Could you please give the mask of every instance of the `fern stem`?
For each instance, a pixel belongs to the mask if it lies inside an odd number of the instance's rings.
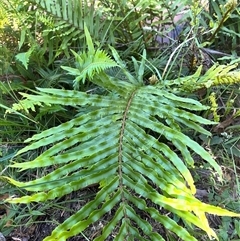
[[[222,26],[223,26],[223,23],[227,20],[228,16],[228,15],[233,9],[234,8],[229,8],[225,13],[217,27],[212,35],[209,40],[210,44],[212,42]]]
[[[123,184],[122,169],[123,159],[122,161],[123,143],[124,132],[126,124],[127,116],[128,113],[132,102],[135,94],[137,90],[136,90],[134,91],[133,91],[128,100],[126,108],[123,115],[122,124],[120,132],[119,144],[118,153],[118,160],[119,166],[118,170],[119,174],[119,186],[121,191],[121,195],[122,203],[126,202],[125,201],[124,192]],[[124,216],[127,220],[127,216],[125,208],[124,211]]]

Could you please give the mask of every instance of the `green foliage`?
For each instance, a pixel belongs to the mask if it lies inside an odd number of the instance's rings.
[[[36,28],[35,32],[43,44],[43,48],[48,54],[49,64],[53,62],[58,57],[64,55],[70,57],[69,49],[78,50],[84,49],[86,45],[84,35],[84,25],[86,25],[95,43],[105,47],[110,44],[116,48],[123,50],[126,57],[143,51],[143,49],[158,49],[159,45],[157,37],[164,38],[169,38],[168,42],[173,41],[172,37],[167,37],[168,33],[172,30],[179,24],[184,23],[187,18],[187,14],[183,15],[179,21],[174,20],[176,16],[191,1],[174,1],[174,4],[169,5],[167,1],[148,1],[144,0],[140,1],[101,1],[87,1],[69,0],[66,4],[65,0],[56,1],[54,3],[50,0],[29,0],[28,5],[32,4],[38,8],[36,17],[37,21],[35,24]]]
[[[210,22],[210,27],[212,28],[213,32],[211,37],[209,41],[211,42],[215,38],[222,27],[225,33],[225,34],[230,32],[230,29],[224,27],[224,23],[231,17],[231,13],[232,13],[236,10],[237,4],[238,4],[236,0],[228,0],[224,5],[223,1],[222,4],[217,4],[216,2],[212,3],[212,8],[214,8],[215,12],[215,16],[213,17],[217,18],[213,21],[213,18]],[[232,31],[232,35],[234,32],[236,31]]]
[[[76,117],[60,125],[41,132],[26,140],[27,146],[18,152],[17,156],[44,146],[48,148],[44,152],[31,161],[12,163],[10,167],[25,170],[46,167],[54,165],[55,169],[43,176],[34,180],[26,182],[17,181],[9,177],[4,177],[11,183],[34,194],[8,199],[9,203],[22,203],[41,202],[58,198],[77,190],[81,190],[91,185],[100,185],[95,197],[74,214],[57,227],[46,240],[64,240],[83,231],[91,224],[95,223],[105,214],[109,212],[114,214],[111,220],[103,228],[101,234],[93,240],[104,240],[114,231],[116,235],[114,240],[165,240],[143,217],[143,213],[170,231],[174,233],[183,240],[196,240],[187,230],[176,222],[172,216],[163,215],[167,211],[176,215],[187,223],[190,228],[192,224],[207,232],[208,236],[217,238],[216,234],[209,226],[205,213],[227,216],[240,216],[232,212],[201,202],[195,197],[196,189],[193,178],[188,168],[194,168],[193,152],[197,154],[208,163],[221,175],[221,169],[210,154],[201,146],[182,131],[186,127],[206,135],[211,134],[200,125],[208,125],[214,123],[193,113],[208,108],[197,101],[174,94],[174,90],[162,82],[155,85],[145,85],[142,77],[145,69],[145,57],[143,56],[140,64],[135,63],[136,71],[134,76],[129,73],[114,49],[112,47],[113,55],[122,71],[126,76],[127,81],[122,81],[106,74],[104,68],[98,67],[99,60],[85,53],[86,58],[81,62],[79,67],[91,65],[96,67],[89,68],[86,76],[82,75],[82,79],[87,77],[97,85],[108,90],[109,95],[88,94],[80,91],[39,88],[36,94],[21,94],[26,98],[18,104],[24,109],[32,108],[36,105],[52,106],[57,105],[78,107],[79,112]],[[85,28],[89,52],[96,53],[87,30]]]
[[[102,216],[110,212],[112,219],[103,228],[96,240],[103,240],[115,233],[115,240],[167,240],[177,236],[184,240],[196,240],[193,234],[196,226],[205,231],[209,237],[217,237],[209,225],[205,213],[210,213],[218,215],[238,216],[234,213],[200,202],[195,196],[196,187],[190,171],[194,166],[195,154],[221,174],[220,168],[212,156],[201,145],[194,141],[196,133],[200,133],[207,141],[211,133],[202,127],[215,123],[200,116],[201,111],[208,110],[213,112],[215,120],[220,117],[216,100],[214,95],[209,95],[212,105],[210,109],[190,97],[197,91],[224,84],[239,83],[239,72],[233,70],[238,66],[213,64],[203,71],[201,66],[188,66],[200,46],[210,45],[215,47],[230,39],[235,47],[238,42],[239,18],[236,13],[239,7],[234,10],[230,1],[210,1],[210,12],[206,11],[199,1],[174,1],[170,6],[168,1],[122,1],[35,0],[27,1],[11,0],[15,3],[10,6],[7,1],[0,1],[0,8],[4,6],[4,14],[0,24],[6,26],[1,30],[0,51],[1,97],[0,106],[2,110],[7,109],[7,116],[2,112],[1,127],[4,131],[4,140],[16,139],[23,131],[37,133],[26,141],[26,147],[17,153],[9,170],[25,170],[31,174],[34,169],[47,171],[39,179],[23,182],[15,175],[6,177],[10,183],[20,187],[22,197],[7,200],[13,203],[26,203],[51,201],[77,190],[82,190],[90,185],[98,185],[98,190],[95,197],[53,231],[52,235],[44,240],[64,240],[83,231],[100,220]],[[177,40],[170,37],[168,32],[183,24],[185,28],[177,46]],[[18,102],[18,90],[24,98],[10,110],[9,95]],[[155,224],[166,229],[166,237],[154,229]],[[14,113],[18,113],[19,119],[4,119]],[[168,38],[168,44],[166,48],[159,39]],[[176,22],[176,16],[184,9],[184,15]],[[19,113],[23,109],[28,117]],[[14,16],[12,22],[6,16]],[[30,91],[34,87],[41,87],[34,91]],[[186,5],[190,5],[190,10],[186,10]],[[114,57],[115,61],[110,58],[110,53]],[[20,162],[21,158],[29,161]],[[7,155],[7,160],[13,156]],[[235,223],[236,230],[239,224]]]
[[[58,56],[65,55],[68,57],[70,56],[69,50],[69,46],[75,49],[80,49],[84,47],[84,33],[83,35],[84,23],[87,26],[91,34],[95,40],[99,40],[99,36],[103,36],[107,34],[108,28],[106,28],[105,22],[101,18],[101,13],[96,5],[95,1],[85,1],[71,0],[67,2],[64,0],[54,2],[47,0],[32,0],[27,3],[31,3],[39,8],[38,16],[38,21],[43,24],[43,29],[40,37],[43,41],[43,49],[48,52],[49,60],[48,64],[51,64]],[[44,11],[40,11],[41,8]],[[38,28],[37,31],[41,31]]]
[[[70,67],[64,66],[66,67],[62,67],[63,69],[68,71],[71,75],[77,76],[75,80],[74,81],[74,85],[75,89],[78,85],[78,83],[81,79],[84,85],[86,78],[90,79],[94,78],[92,77],[98,73],[99,73],[108,68],[117,66],[117,64],[109,58],[105,52],[99,49],[95,51],[93,43],[89,33],[85,25],[85,34],[88,47],[88,53],[84,52],[79,55],[76,52],[72,51],[77,61],[78,70],[75,69]]]
[[[239,31],[240,27],[239,14],[239,3],[235,0],[229,0],[227,1],[220,0],[216,1],[209,1],[209,11],[202,11],[201,25],[206,26],[210,29],[210,34],[207,34],[208,38],[205,38],[203,45],[213,45],[215,49],[221,49],[225,51],[236,50],[237,46],[239,43]]]

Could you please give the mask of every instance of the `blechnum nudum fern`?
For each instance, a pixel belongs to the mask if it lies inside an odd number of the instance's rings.
[[[77,76],[75,82],[87,79],[108,90],[108,95],[90,94],[74,90],[52,89],[38,89],[37,94],[21,94],[26,98],[12,108],[16,110],[23,109],[28,110],[40,105],[60,105],[77,107],[83,110],[74,119],[55,127],[46,130],[26,140],[29,145],[19,151],[17,155],[46,146],[46,151],[41,154],[33,160],[20,163],[16,162],[9,166],[23,170],[45,167],[54,165],[58,167],[46,175],[34,180],[26,182],[20,182],[8,177],[9,182],[32,193],[31,195],[7,199],[11,203],[20,203],[41,202],[54,199],[97,183],[100,184],[95,197],[74,214],[57,227],[45,241],[55,240],[62,241],[83,231],[91,224],[95,223],[105,214],[111,211],[112,219],[102,228],[102,232],[94,240],[105,240],[109,235],[114,240],[166,240],[144,218],[143,214],[147,215],[183,240],[197,241],[186,228],[179,225],[171,215],[163,215],[167,211],[183,219],[189,228],[192,224],[206,232],[210,238],[217,238],[216,234],[209,226],[205,213],[230,216],[240,216],[232,212],[203,203],[194,196],[196,192],[194,181],[189,169],[194,167],[194,160],[191,153],[196,153],[207,162],[221,175],[221,169],[210,154],[201,146],[183,132],[183,128],[188,128],[206,135],[211,134],[201,126],[213,124],[210,120],[205,119],[195,113],[208,108],[197,101],[190,98],[184,98],[177,95],[176,88],[184,90],[188,82],[197,80],[195,84],[195,88],[213,84],[217,77],[211,73],[223,71],[225,78],[230,69],[223,66],[214,67],[202,77],[198,76],[201,71],[188,78],[164,82],[159,81],[156,85],[145,85],[143,78],[146,55],[144,52],[141,64],[134,60],[135,68],[135,76],[129,73],[115,50],[111,50],[116,61],[111,60],[103,51],[95,50],[88,31],[85,27],[88,51],[81,54],[74,53],[78,64],[78,69],[62,67],[70,73]],[[107,75],[105,70],[114,66],[124,73],[127,81],[123,81]],[[113,229],[116,235],[112,236]]]

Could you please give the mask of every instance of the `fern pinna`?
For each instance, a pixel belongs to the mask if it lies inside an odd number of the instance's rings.
[[[63,241],[82,232],[99,220],[107,213],[112,212],[112,218],[102,229],[95,241],[105,240],[109,237],[113,240],[165,240],[164,235],[156,231],[143,215],[149,217],[167,230],[174,233],[184,241],[196,241],[195,237],[184,227],[177,223],[175,217],[181,218],[190,230],[193,225],[205,231],[209,236],[217,239],[215,232],[210,228],[205,213],[230,216],[240,216],[229,211],[202,202],[195,197],[196,189],[189,167],[194,167],[193,152],[212,165],[221,176],[220,167],[206,150],[183,132],[182,128],[186,127],[209,136],[211,134],[200,125],[214,124],[209,120],[205,119],[193,113],[208,108],[195,100],[178,96],[164,82],[160,82],[155,85],[144,85],[143,76],[146,56],[145,52],[140,64],[134,61],[135,69],[135,76],[128,72],[115,50],[112,50],[116,63],[101,51],[101,58],[95,58],[96,52],[86,27],[85,32],[89,50],[77,58],[78,64],[78,69],[63,67],[71,74],[77,74],[76,82],[81,81],[78,72],[81,68],[82,79],[87,79],[108,90],[108,95],[89,94],[80,91],[53,89],[38,89],[37,94],[22,94],[26,98],[12,108],[16,110],[33,108],[39,105],[60,105],[78,107],[79,113],[74,119],[55,127],[46,130],[26,140],[27,146],[18,152],[17,155],[46,146],[46,150],[33,160],[21,163],[16,162],[9,166],[23,170],[46,167],[54,165],[58,168],[48,174],[32,181],[20,182],[8,177],[9,182],[34,194],[6,200],[11,203],[22,203],[41,202],[58,198],[77,190],[81,190],[93,184],[99,184],[99,188],[94,198],[56,228],[44,241],[56,240]],[[105,70],[114,66],[120,69],[125,75],[128,81],[119,80],[106,74]],[[166,215],[167,211],[173,215]]]

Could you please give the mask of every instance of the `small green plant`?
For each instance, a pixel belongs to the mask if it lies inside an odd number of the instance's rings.
[[[194,113],[208,108],[195,100],[179,96],[177,90],[185,90],[187,81],[192,81],[199,71],[188,79],[173,80],[166,83],[160,80],[152,85],[145,85],[143,77],[146,61],[146,53],[144,52],[140,63],[133,59],[135,70],[135,75],[130,74],[115,49],[111,48],[115,61],[111,60],[104,51],[95,50],[93,43],[86,27],[85,34],[89,52],[84,52],[79,55],[75,53],[78,69],[64,67],[69,73],[77,76],[75,82],[86,80],[90,81],[108,91],[108,95],[88,94],[80,91],[53,89],[39,89],[34,95],[21,93],[26,98],[14,106],[15,110],[23,109],[27,111],[38,106],[51,105],[59,105],[77,107],[79,112],[76,117],[60,125],[41,132],[26,140],[27,146],[18,152],[17,156],[44,146],[46,150],[41,154],[31,161],[13,163],[9,167],[24,170],[55,166],[48,174],[28,182],[21,182],[9,177],[5,177],[10,183],[34,194],[6,199],[11,203],[23,203],[42,202],[58,198],[77,190],[81,190],[91,185],[98,185],[96,196],[74,214],[57,227],[45,241],[52,240],[63,241],[86,230],[90,225],[95,223],[105,214],[111,212],[113,217],[102,229],[98,236],[94,240],[105,240],[108,236],[118,240],[165,240],[166,236],[155,231],[152,223],[145,220],[144,215],[149,217],[170,232],[174,233],[183,240],[197,241],[188,231],[193,225],[205,231],[210,238],[217,238],[216,234],[209,226],[206,213],[227,216],[240,216],[240,215],[215,206],[203,203],[195,197],[196,189],[193,178],[188,168],[194,168],[192,153],[198,154],[203,160],[207,162],[221,175],[221,169],[212,156],[205,149],[183,132],[183,128],[187,127],[205,135],[211,134],[200,125],[210,125],[214,123]],[[222,70],[222,75],[226,77],[231,68],[220,66],[211,69],[206,75],[199,79],[195,86],[210,86],[221,79],[213,73]],[[105,70],[114,66],[123,72],[125,76],[125,81],[107,75]],[[186,228],[175,221],[181,219],[187,224]],[[166,215],[169,211],[173,215]]]

